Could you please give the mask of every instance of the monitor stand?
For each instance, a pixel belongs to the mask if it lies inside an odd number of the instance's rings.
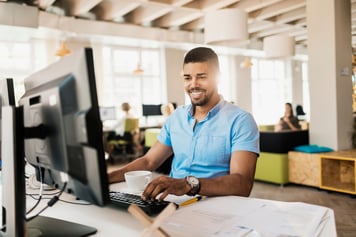
[[[27,231],[28,237],[69,237],[69,236],[73,237],[77,237],[88,236],[96,233],[97,229],[96,228],[67,221],[43,216],[38,216],[32,220],[27,223]]]
[[[2,132],[1,136],[2,146],[1,152],[2,162],[2,221],[0,231],[0,237],[21,237],[25,236],[32,237],[81,237],[90,235],[96,233],[96,229],[92,227],[57,219],[49,217],[39,216],[26,223],[25,218],[26,207],[25,186],[24,134],[23,115],[23,107],[2,106],[2,117],[1,122]]]

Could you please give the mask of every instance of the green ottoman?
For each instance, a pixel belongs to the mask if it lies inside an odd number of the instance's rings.
[[[256,173],[255,174],[255,179],[258,180],[275,183],[280,184],[285,184],[289,182],[288,177],[288,153],[278,153],[260,152],[260,156],[257,161]]]

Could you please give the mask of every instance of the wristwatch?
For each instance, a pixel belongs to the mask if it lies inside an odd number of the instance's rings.
[[[187,194],[193,196],[197,194],[200,190],[200,184],[199,179],[193,176],[186,176],[185,181],[186,179],[186,182],[190,185],[191,189]]]

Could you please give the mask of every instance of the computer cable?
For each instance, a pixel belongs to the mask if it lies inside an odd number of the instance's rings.
[[[36,214],[35,215],[28,218],[28,217],[25,218],[27,222],[28,221],[29,221],[37,217],[38,216],[49,207],[51,207],[57,202],[64,191],[67,185],[67,182],[65,182],[61,190],[58,195],[56,195],[53,197],[48,201],[46,206],[44,207]]]
[[[42,183],[43,178],[42,174],[41,169],[39,169],[40,185],[39,198],[38,196],[37,202],[32,206],[34,207],[30,208],[27,212],[26,210],[26,215],[27,215],[33,211],[39,204],[42,198],[43,192],[43,181]]]

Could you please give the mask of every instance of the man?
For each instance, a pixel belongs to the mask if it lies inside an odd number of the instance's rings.
[[[131,170],[154,170],[162,164],[168,157],[174,153],[170,177],[164,176],[157,177],[148,184],[142,195],[143,200],[158,198],[162,201],[168,194],[181,195],[187,194],[192,195],[198,194],[206,196],[236,195],[249,196],[253,186],[256,163],[259,152],[259,134],[256,123],[250,114],[224,100],[218,93],[219,62],[216,53],[209,48],[199,47],[188,52],[184,58],[183,69],[184,88],[191,100],[191,104],[178,107],[172,115],[167,119],[158,136],[158,140],[144,156],[135,160],[124,167],[109,174],[110,183],[124,181],[124,173]]]

